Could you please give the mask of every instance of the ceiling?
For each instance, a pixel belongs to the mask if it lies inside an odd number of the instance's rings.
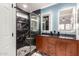
[[[38,9],[46,8],[47,7],[55,4],[57,3],[17,3],[17,7],[27,12],[29,12],[29,13]],[[24,8],[23,5],[27,5],[27,8]]]

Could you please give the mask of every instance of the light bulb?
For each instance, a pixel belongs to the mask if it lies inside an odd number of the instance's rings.
[[[25,4],[23,4],[23,7],[25,8],[29,7]]]

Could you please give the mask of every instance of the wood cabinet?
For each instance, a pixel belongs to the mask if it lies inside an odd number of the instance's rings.
[[[68,40],[66,43],[66,56],[77,56],[77,41],[72,40]]]
[[[45,38],[43,37],[44,38],[43,41],[43,47],[44,47],[42,51],[45,53],[43,54],[48,54],[48,41],[46,37]]]
[[[57,54],[55,53],[56,47],[55,49],[56,45],[56,41],[53,37],[53,41],[51,38],[48,38],[48,47],[47,45],[48,49],[48,55],[52,55],[55,56]],[[49,39],[50,39],[50,40],[49,41]]]
[[[39,52],[42,52],[43,46],[43,41],[42,37],[38,36],[40,37],[36,37],[37,41],[36,39],[36,47],[38,51],[39,49]]]
[[[65,56],[66,54],[65,55],[66,47],[66,42],[63,41],[65,40],[58,40],[56,44],[56,55],[59,56]]]
[[[79,41],[77,41],[77,54],[79,57]]]
[[[56,37],[48,36],[37,36],[36,39],[36,46],[38,51],[47,55],[52,56],[75,56],[79,55],[79,41],[77,40],[64,39]]]

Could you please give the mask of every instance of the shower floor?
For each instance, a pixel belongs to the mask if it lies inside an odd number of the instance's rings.
[[[34,50],[35,48],[36,50],[36,46],[30,46],[32,47],[28,46],[23,46],[25,47],[22,47],[18,49],[17,50],[17,56],[24,56],[29,53],[29,52]],[[31,47],[31,51],[30,49]]]

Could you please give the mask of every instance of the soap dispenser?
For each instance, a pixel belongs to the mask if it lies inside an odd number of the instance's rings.
[[[56,31],[54,29],[54,35],[56,35]]]
[[[60,32],[58,32],[57,36],[60,36]]]
[[[52,31],[50,31],[50,35],[53,35]]]

